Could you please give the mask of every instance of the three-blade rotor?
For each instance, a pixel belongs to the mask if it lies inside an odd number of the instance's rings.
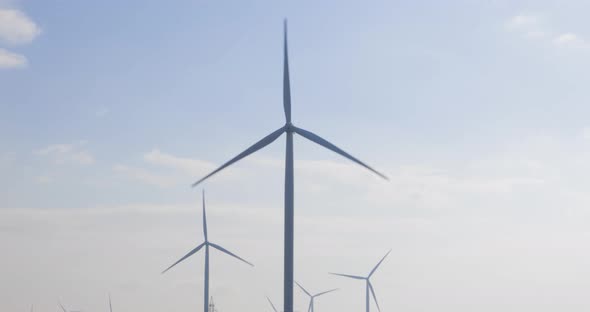
[[[193,188],[212,176],[242,159],[260,150],[273,142],[285,132],[294,132],[309,140],[342,156],[360,165],[373,172],[382,178],[389,180],[386,176],[366,164],[318,135],[304,129],[293,126],[291,122],[291,98],[290,79],[288,55],[287,21],[285,19],[284,24],[284,48],[283,89],[283,102],[285,117],[285,125],[266,136],[242,152],[196,182],[192,184]]]
[[[360,280],[365,280],[366,282],[366,286],[371,294],[372,297],[379,311],[380,311],[380,307],[372,284],[370,280],[371,277],[376,271],[385,259],[391,252],[393,250],[389,250],[380,260],[366,277],[353,275],[336,273],[330,273],[330,274],[343,277]],[[367,303],[368,301],[368,296],[367,298]]]
[[[295,281],[295,284],[306,294],[307,294],[310,299],[310,302],[307,310],[313,312],[314,308],[314,302],[315,298],[337,290],[339,289],[333,289],[315,294],[312,295],[312,294],[305,289],[302,285]]]
[[[205,241],[190,251],[188,253],[162,272],[162,274],[166,272],[181,262],[185,260],[202,249],[202,248],[206,246],[211,247],[220,251],[241,261],[251,266],[255,266],[253,264],[247,261],[242,258],[219,245],[211,242],[208,240],[208,236],[206,216],[205,195],[204,189],[202,194],[203,198],[202,202],[203,208],[203,230]]]

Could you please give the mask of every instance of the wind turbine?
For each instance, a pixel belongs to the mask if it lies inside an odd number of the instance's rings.
[[[109,306],[110,312],[113,312],[111,299],[110,292],[109,294]]]
[[[59,300],[58,303],[59,305],[63,311],[64,312],[83,312],[79,310],[69,310],[71,311],[66,310],[66,309]]]
[[[380,308],[375,294],[374,289],[370,281],[371,276],[374,274],[377,269],[388,255],[391,251],[391,250],[387,252],[387,253],[377,264],[371,271],[367,277],[335,273],[331,273],[329,274],[355,279],[361,280],[365,280],[366,282],[366,312],[370,312],[370,301],[369,292],[370,292],[379,311],[380,311]]]
[[[209,300],[209,247],[212,247],[245,263],[251,266],[254,266],[251,263],[241,258],[235,254],[220,246],[208,240],[207,227],[206,215],[205,202],[205,194],[204,189],[202,194],[203,216],[203,232],[205,241],[192,250],[187,254],[179,260],[162,272],[162,274],[166,272],[179,263],[188,258],[197,252],[205,246],[205,268],[204,291],[204,312],[208,312]]]
[[[193,187],[198,185],[205,180],[222,170],[240,160],[272,143],[284,133],[286,134],[285,182],[285,188],[284,207],[285,211],[284,218],[284,308],[285,312],[293,312],[294,258],[294,179],[293,138],[293,134],[296,133],[307,139],[320,145],[357,163],[387,180],[387,177],[323,138],[307,130],[293,126],[291,119],[291,98],[288,59],[287,32],[287,22],[285,19],[284,24],[284,64],[283,87],[283,102],[285,117],[285,124],[281,127],[260,140],[192,185]]]
[[[308,312],[314,312],[314,302],[315,298],[328,293],[338,290],[339,289],[334,289],[326,291],[313,295],[310,293],[304,288],[299,283],[295,282],[301,290],[307,294],[310,298],[310,302],[308,310]]]

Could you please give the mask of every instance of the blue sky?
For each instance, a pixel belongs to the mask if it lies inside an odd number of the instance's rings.
[[[282,19],[288,17],[294,124],[319,134],[392,177],[387,184],[357,166],[299,138],[295,139],[296,169],[297,278],[314,291],[339,287],[343,290],[318,301],[315,307],[330,311],[356,311],[363,307],[363,286],[327,276],[329,270],[362,275],[390,248],[394,250],[374,282],[383,310],[414,311],[438,310],[447,311],[550,311],[567,306],[569,311],[587,311],[590,303],[582,289],[588,288],[588,203],[590,139],[587,75],[590,64],[590,31],[586,16],[590,4],[584,1],[368,1],[279,2],[275,1],[133,1],[0,1],[0,243],[8,253],[0,262],[0,293],[10,294],[0,305],[3,310],[23,310],[33,303],[42,311],[55,309],[58,298],[80,310],[103,310],[107,292],[111,292],[120,310],[183,311],[200,307],[202,258],[198,257],[162,277],[158,273],[201,240],[198,190],[188,188],[196,179],[282,125]],[[258,265],[253,271],[218,254],[213,260],[212,292],[222,311],[268,309],[265,294],[280,305],[283,138],[205,185],[210,196],[210,232],[224,245]],[[307,305],[304,295],[295,301],[300,311]]]

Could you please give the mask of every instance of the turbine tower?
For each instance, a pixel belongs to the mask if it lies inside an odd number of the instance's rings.
[[[187,254],[179,260],[162,272],[162,274],[166,272],[179,263],[190,257],[204,247],[205,247],[205,264],[204,293],[204,312],[208,312],[209,306],[209,247],[216,249],[241,261],[251,266],[254,265],[240,257],[217,244],[213,243],[208,240],[207,227],[206,215],[205,202],[205,194],[204,190],[202,194],[203,216],[203,232],[205,241],[192,250]]]
[[[366,282],[366,312],[370,312],[370,298],[369,294],[370,292],[378,309],[380,312],[380,308],[375,294],[374,289],[370,281],[371,276],[374,274],[377,269],[388,255],[391,251],[391,250],[387,252],[387,253],[377,264],[371,271],[367,277],[335,273],[329,273],[334,275],[341,276],[349,278],[361,280],[365,280]]]
[[[326,291],[313,295],[310,293],[304,288],[299,283],[295,282],[301,290],[307,294],[310,298],[310,302],[308,310],[308,312],[314,312],[314,304],[315,298],[328,293],[338,290],[339,289],[334,289]]]
[[[109,295],[109,306],[110,312],[113,312],[111,298],[110,293]]]
[[[305,138],[349,159],[375,173],[381,177],[387,180],[387,177],[380,173],[323,138],[309,131],[299,128],[292,124],[291,117],[291,97],[288,58],[287,33],[287,22],[285,19],[284,24],[284,57],[283,88],[283,102],[285,118],[285,124],[281,127],[260,140],[198,181],[193,184],[193,187],[198,185],[202,182],[225,168],[265,147],[276,140],[284,133],[286,134],[285,182],[284,203],[284,312],[293,312],[294,258],[294,179],[293,138],[293,134],[296,133]]]

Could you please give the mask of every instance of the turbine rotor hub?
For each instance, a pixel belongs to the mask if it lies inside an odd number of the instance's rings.
[[[288,132],[294,132],[294,130],[295,126],[290,122],[287,122],[285,125],[285,131]]]

